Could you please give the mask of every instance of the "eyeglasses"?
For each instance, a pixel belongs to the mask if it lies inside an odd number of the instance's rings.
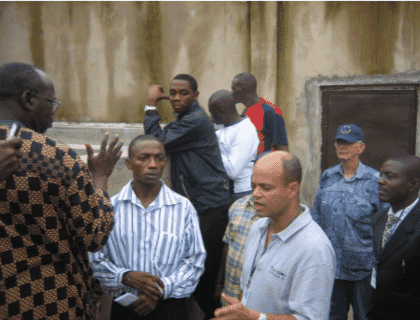
[[[53,107],[53,112],[55,113],[60,106],[60,101],[57,100],[46,96],[45,95],[40,93],[36,93],[36,94],[41,95],[47,100],[51,102]]]
[[[61,102],[55,99],[48,97],[43,94],[36,92],[34,93],[40,95],[41,95],[46,99],[52,103],[53,109],[54,114],[60,106],[60,104]],[[4,98],[18,96],[22,95],[22,93],[1,93],[0,91],[0,98]]]

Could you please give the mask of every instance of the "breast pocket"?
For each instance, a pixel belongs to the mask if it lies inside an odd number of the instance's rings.
[[[374,208],[367,200],[360,197],[352,197],[347,200],[346,219],[346,228],[344,240],[344,248],[354,251],[366,252],[370,255],[372,251],[372,217]]]
[[[373,208],[372,204],[365,199],[357,196],[351,196],[347,202],[348,208],[346,211],[348,218],[356,223],[365,224],[371,224],[371,220],[373,213]]]
[[[165,232],[161,232],[159,235],[156,247],[154,256],[154,260],[158,268],[160,269],[164,268],[169,265],[172,265],[177,262],[180,258],[181,242],[179,237],[173,234]]]

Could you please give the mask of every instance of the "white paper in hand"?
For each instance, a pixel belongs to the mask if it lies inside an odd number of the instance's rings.
[[[138,297],[130,293],[127,293],[115,299],[114,301],[126,307],[130,305],[132,303],[138,299]]]

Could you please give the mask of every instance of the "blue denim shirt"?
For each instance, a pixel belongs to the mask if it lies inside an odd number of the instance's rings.
[[[322,228],[330,240],[336,253],[336,279],[355,281],[360,280],[370,275],[374,265],[374,258],[372,238],[372,217],[378,211],[390,205],[380,202],[378,193],[380,173],[376,170],[363,164],[360,160],[356,175],[346,180],[344,176],[341,164],[325,170],[321,177],[316,197],[311,213],[313,218]]]

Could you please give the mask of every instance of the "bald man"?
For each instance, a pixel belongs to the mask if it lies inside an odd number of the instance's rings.
[[[209,100],[209,110],[214,123],[224,125],[216,133],[224,167],[231,181],[231,187],[233,190],[231,203],[242,197],[251,193],[251,178],[253,165],[256,157],[259,141],[257,132],[249,118],[238,114],[232,94],[229,91],[221,90],[214,93]]]
[[[268,319],[273,320],[302,319],[323,320],[328,318],[330,302],[334,280],[335,256],[331,243],[320,227],[313,221],[307,207],[299,203],[299,192],[302,174],[300,162],[295,156],[283,151],[275,151],[264,156],[254,165],[252,181],[255,208],[261,219],[254,223],[248,235],[241,283],[242,295],[241,301],[224,295],[221,296],[230,306],[215,310],[216,320],[237,319]]]
[[[248,116],[255,127],[257,129],[260,142],[258,149],[258,155],[266,151],[275,150],[279,150],[288,151],[288,142],[285,124],[281,110],[273,103],[257,95],[257,82],[253,74],[247,73],[241,73],[234,77],[231,88],[235,103],[240,103],[244,104],[246,108],[243,114]]]

